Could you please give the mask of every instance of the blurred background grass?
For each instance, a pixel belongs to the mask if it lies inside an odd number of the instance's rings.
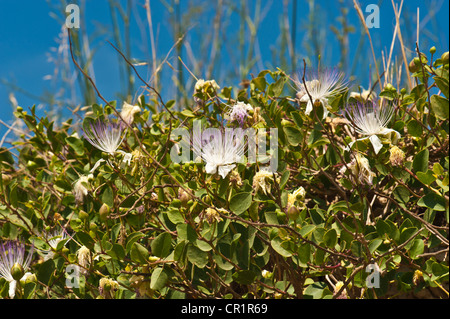
[[[69,54],[66,34],[62,27],[66,18],[65,8],[70,2],[80,6],[81,28],[74,31],[74,46],[78,61],[93,77],[100,91],[107,99],[132,102],[145,91],[131,69],[107,41],[111,42],[133,61],[141,75],[160,91],[165,100],[175,99],[177,107],[182,108],[192,103],[191,94],[196,80],[190,72],[198,78],[213,79],[221,86],[234,86],[265,69],[280,68],[290,74],[300,71],[304,59],[316,66],[320,55],[320,65],[340,67],[358,85],[368,88],[375,80],[374,61],[368,38],[355,9],[353,0],[328,1],[324,0],[142,0],[80,0],[64,1],[28,0],[24,1],[1,0],[0,7],[0,141],[7,143],[14,139],[14,130],[7,131],[9,126],[20,128],[13,121],[12,112],[18,104],[26,110],[35,103],[42,114],[49,113],[57,122],[73,116],[72,111],[78,107],[94,103],[98,100],[90,84],[76,71]],[[408,0],[403,2],[388,0],[360,0],[359,4],[365,16],[371,14],[364,12],[367,5],[376,4],[380,9],[380,28],[371,28],[370,32],[378,65],[382,71],[383,54],[386,60],[390,52],[396,21],[392,3],[401,6],[400,25],[408,61],[413,57],[417,38],[417,21],[419,21],[419,46],[425,53],[434,44],[439,55],[449,48],[449,2],[445,0]],[[393,68],[398,69],[402,63],[400,45],[397,37],[393,50]]]

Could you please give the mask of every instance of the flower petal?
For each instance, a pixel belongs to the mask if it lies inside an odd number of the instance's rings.
[[[382,147],[382,144],[380,140],[377,135],[373,135],[369,137],[369,138],[373,146],[376,155],[378,153]]]
[[[233,164],[230,164],[232,165],[222,165],[218,167],[218,171],[220,176],[224,179],[232,169],[237,165]]]

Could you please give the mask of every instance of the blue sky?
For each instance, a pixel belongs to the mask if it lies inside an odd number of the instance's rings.
[[[56,41],[61,30],[61,22],[51,16],[55,6],[61,5],[64,1],[28,0],[0,0],[0,119],[6,122],[10,122],[12,109],[7,95],[13,90],[20,105],[26,109],[33,104],[39,104],[39,99],[45,92],[54,90],[54,86],[45,77],[53,72],[54,66],[48,62],[48,55],[52,47],[56,47]],[[121,88],[119,73],[117,66],[118,57],[106,40],[114,41],[110,28],[111,16],[107,0],[87,0],[84,14],[86,31],[93,37],[102,27],[106,30],[105,34],[95,40],[94,66],[97,84],[101,92],[109,99],[115,99]],[[415,34],[416,18],[416,9],[420,7],[421,35],[424,45],[422,49],[428,51],[430,42],[436,46],[439,52],[447,51],[449,44],[449,0],[406,0],[403,7],[404,35]],[[261,0],[261,7],[268,10],[257,32],[261,60],[251,71],[256,72],[262,68],[276,67],[277,61],[272,60],[272,53],[280,42],[280,20],[283,10],[283,0]],[[154,27],[159,30],[157,41],[158,57],[163,58],[173,45],[174,39],[169,20],[173,15],[167,8],[173,0],[150,0]],[[380,6],[380,29],[370,29],[377,53],[390,48],[395,22],[391,0],[359,0],[363,10],[369,4],[374,3]],[[144,61],[150,57],[148,37],[142,34],[138,23],[146,23],[145,13],[141,6],[146,0],[132,0],[136,5],[131,14],[131,37],[132,57]],[[200,16],[192,15],[192,27],[186,36],[190,43],[194,54],[201,53],[199,37],[205,36],[212,28],[212,21],[215,15],[214,6],[210,6]],[[309,11],[308,0],[297,0],[296,52],[300,54],[306,53],[304,40],[305,36],[305,25]],[[350,36],[349,64],[354,58],[360,36],[360,22],[357,17],[351,0],[343,0],[349,9],[348,22],[356,27],[356,32]],[[315,2],[321,8],[320,23],[326,26],[337,23],[336,18],[339,7],[336,1],[319,0]],[[339,63],[339,49],[338,42],[328,27],[328,31],[322,59],[328,64]],[[240,28],[240,20],[236,13],[230,13],[227,23],[227,36],[232,42]],[[226,58],[234,53],[228,46],[228,52],[223,51],[218,65],[219,69],[232,66],[232,61]],[[181,0],[181,11],[185,12],[193,1]],[[250,12],[258,1],[250,0],[248,4]],[[176,63],[176,56],[172,53],[169,62]],[[240,1],[229,0],[224,2],[240,5]],[[0,139],[6,129],[0,124]],[[292,10],[294,1],[289,1],[288,10]],[[369,54],[367,43],[363,49]],[[142,72],[146,74],[145,68],[139,68]],[[125,5],[127,1],[121,0],[121,4]],[[227,83],[227,85],[237,85],[237,83]],[[202,1],[195,0],[194,4]]]

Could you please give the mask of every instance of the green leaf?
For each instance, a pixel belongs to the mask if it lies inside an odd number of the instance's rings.
[[[169,210],[167,212],[167,216],[169,219],[173,224],[177,224],[184,223],[185,221],[185,220],[179,209],[169,208]]]
[[[95,242],[93,238],[88,234],[84,232],[81,231],[76,233],[76,236],[81,243],[89,249],[92,250],[94,246]]]
[[[378,247],[382,244],[383,240],[379,238],[377,238],[375,239],[370,242],[368,247],[371,254],[373,254]]]
[[[417,259],[417,256],[423,253],[424,251],[424,241],[421,239],[415,239],[413,242],[412,246],[409,248],[408,252],[411,258],[413,259]]]
[[[239,270],[232,275],[233,280],[240,284],[244,285],[248,285],[254,282],[256,275],[253,271],[249,270]]]
[[[128,236],[127,241],[126,248],[126,252],[129,253],[134,243],[138,241],[141,238],[145,236],[144,234],[138,231],[133,233],[132,233]]]
[[[300,230],[300,232],[299,232],[302,237],[306,238],[316,227],[315,225],[307,225],[303,226]]]
[[[417,204],[422,207],[427,207],[434,210],[439,211],[445,211],[446,209],[446,202],[445,198],[433,192],[431,192],[419,199],[419,200]]]
[[[84,154],[84,145],[82,140],[74,136],[69,136],[65,138],[65,140],[69,146],[73,149],[78,156],[83,156]]]
[[[236,194],[231,198],[230,203],[230,210],[234,212],[235,214],[239,215],[246,211],[250,206],[252,202],[252,194],[247,192],[242,192],[237,194]]]
[[[274,250],[282,256],[284,257],[288,257],[292,256],[292,252],[288,251],[285,247],[282,246],[286,246],[287,242],[284,241],[279,237],[278,236],[271,240],[271,245]]]
[[[420,137],[422,134],[423,133],[423,129],[419,122],[413,119],[407,123],[407,129],[409,134],[415,137]]]
[[[294,121],[298,128],[304,127],[303,126],[303,120],[300,114],[298,113],[300,112],[294,111],[296,112],[291,112],[291,115]]]
[[[422,172],[417,172],[417,176],[420,182],[421,182],[426,185],[431,185],[436,179],[436,178],[431,170],[427,170],[426,173]]]
[[[327,231],[326,232],[323,237],[323,241],[327,247],[332,248],[334,248],[337,243],[337,234],[336,230],[332,228]]]
[[[443,94],[448,98],[449,98],[449,82],[447,78],[435,76],[434,79],[436,84]]]
[[[291,126],[284,126],[283,128],[284,134],[285,132],[288,141],[290,145],[295,146],[297,146],[302,140],[302,136],[303,138],[301,131],[295,127]]]
[[[223,260],[221,256],[216,254],[214,254],[213,257],[219,268],[220,268],[226,271],[232,270],[234,267],[234,265],[225,260]]]
[[[188,224],[178,224],[176,228],[177,230],[178,238],[181,240],[185,240],[191,242],[195,242],[197,238],[197,235],[194,229]]]
[[[135,242],[132,247],[130,252],[130,256],[133,261],[139,263],[147,263],[150,255],[147,249],[139,243]]]
[[[169,233],[166,232],[161,234],[154,239],[151,244],[151,248],[152,254],[158,257],[163,258],[167,256],[170,252],[171,247],[172,237]]]
[[[103,193],[101,198],[103,203],[107,204],[110,207],[114,207],[114,194],[112,189],[108,184],[104,189]]]
[[[308,243],[301,243],[299,246],[298,253],[299,260],[303,265],[300,266],[307,266],[307,263],[311,261],[311,245]]]
[[[195,117],[195,114],[191,111],[187,109],[184,109],[184,110],[180,112],[183,115],[187,117]]]
[[[165,271],[163,267],[158,267],[153,270],[151,277],[150,284],[150,289],[154,290],[158,290],[162,289],[165,285],[168,279],[168,276]]]
[[[430,99],[431,107],[431,108],[436,116],[440,119],[444,120],[449,118],[449,100],[446,98],[436,95],[432,95]]]
[[[189,244],[187,250],[187,257],[190,262],[200,268],[204,268],[208,262],[208,254],[197,247],[191,244]]]
[[[264,77],[263,76],[259,76],[253,79],[252,78],[252,83],[255,85],[255,89],[256,88],[262,92],[264,92],[266,87],[266,81]]]
[[[117,260],[123,260],[125,257],[125,251],[122,245],[116,243],[115,245],[114,243],[111,249],[107,251],[108,256],[109,255],[113,258]]]
[[[426,172],[428,169],[429,153],[428,149],[423,149],[425,150],[420,151],[415,157],[413,161],[413,167],[414,171],[419,172],[419,171],[424,172]]]

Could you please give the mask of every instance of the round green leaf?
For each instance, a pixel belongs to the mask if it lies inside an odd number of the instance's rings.
[[[243,192],[235,195],[231,198],[230,203],[230,208],[235,214],[239,215],[247,210],[250,206],[252,202],[252,193]]]

